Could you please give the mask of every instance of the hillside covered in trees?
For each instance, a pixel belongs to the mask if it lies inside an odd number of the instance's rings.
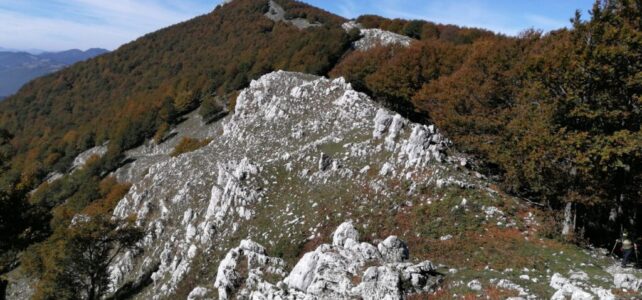
[[[0,91],[0,100],[9,96],[16,92],[25,84],[38,77],[58,71],[77,62],[86,60],[108,52],[108,50],[102,49],[89,49],[85,51],[75,49],[59,52],[46,52],[39,54],[33,54],[25,52],[0,51]]]
[[[321,22],[325,25],[302,31],[283,22],[274,22],[262,16],[268,9],[268,1],[239,0],[190,21],[152,33],[122,47],[116,51],[31,82],[18,93],[0,103],[0,120],[2,151],[0,184],[3,208],[0,229],[2,248],[17,244],[13,239],[19,235],[26,243],[48,233],[46,212],[75,195],[82,199],[75,209],[80,209],[97,197],[97,185],[87,178],[74,179],[63,187],[49,186],[41,199],[29,201],[27,193],[38,186],[52,172],[66,173],[76,155],[89,148],[109,142],[109,151],[96,166],[97,179],[121,164],[123,151],[139,145],[147,138],[162,139],[182,115],[197,108],[204,101],[245,87],[250,80],[274,70],[283,69],[322,75],[328,72],[350,46],[353,38],[340,27],[343,19],[314,8],[293,2],[280,1],[291,13]],[[29,226],[33,226],[27,235],[23,234]],[[25,211],[25,204],[33,208]]]
[[[480,29],[464,28],[418,20],[391,20],[369,14],[355,20],[365,28],[377,28],[414,38],[409,47],[398,45],[379,46],[365,51],[356,51],[351,44],[359,38],[359,30],[343,30],[345,19],[296,1],[277,0],[287,19],[302,18],[317,26],[301,29],[287,22],[272,21],[264,16],[270,9],[270,1],[236,0],[194,19],[147,35],[115,51],[28,83],[20,92],[0,103],[0,259],[2,273],[20,265],[40,279],[38,297],[78,298],[70,292],[80,283],[68,274],[83,267],[69,263],[82,254],[76,246],[95,247],[96,235],[104,237],[99,259],[109,259],[110,253],[132,247],[142,234],[127,224],[114,224],[108,217],[130,186],[116,181],[110,173],[126,163],[124,152],[149,141],[161,144],[185,115],[197,109],[208,120],[233,107],[238,91],[248,86],[250,81],[278,69],[332,77],[344,77],[355,88],[414,122],[434,123],[453,143],[454,149],[469,156],[467,167],[488,176],[508,194],[525,199],[556,220],[554,235],[580,244],[587,241],[603,247],[624,230],[638,235],[642,190],[642,8],[638,0],[597,1],[588,18],[575,15],[571,28],[545,33],[530,29],[513,38]],[[101,144],[107,147],[104,157],[92,157],[83,169],[69,173],[73,161],[79,153]],[[185,139],[173,157],[202,147],[212,140]],[[100,277],[94,285],[81,287],[88,291],[105,292],[107,279]],[[75,215],[92,215],[92,222],[79,228]],[[53,174],[64,174],[59,180],[49,180]]]
[[[454,141],[457,148],[476,158],[478,170],[497,179],[507,191],[533,201],[558,212],[568,207],[577,239],[590,238],[595,242],[608,242],[621,231],[638,232],[638,217],[641,203],[642,141],[640,106],[642,99],[641,63],[642,51],[642,9],[637,1],[598,1],[590,13],[590,20],[583,21],[579,12],[573,20],[572,29],[543,34],[536,31],[525,31],[518,37],[495,36],[482,32],[463,31],[462,37],[454,38],[449,34],[450,28],[417,21],[387,20],[370,16],[360,18],[365,25],[385,28],[422,39],[408,48],[389,47],[349,55],[330,73],[334,76],[345,76],[360,89],[408,114],[426,118],[436,123]]]

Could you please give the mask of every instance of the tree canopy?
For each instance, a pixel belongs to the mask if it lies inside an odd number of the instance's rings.
[[[324,75],[332,68],[350,46],[353,38],[340,27],[343,19],[299,2],[279,1],[289,13],[314,19],[324,25],[303,30],[284,22],[274,22],[262,15],[268,10],[268,1],[238,0],[219,7],[213,12],[142,37],[108,54],[72,66],[29,83],[15,95],[0,103],[0,206],[10,208],[1,212],[0,232],[16,231],[10,235],[3,235],[0,245],[18,244],[15,239],[21,231],[47,233],[47,212],[71,197],[77,211],[99,197],[97,190],[101,177],[122,164],[124,150],[140,145],[149,137],[161,142],[182,115],[198,108],[204,100],[228,95],[248,85],[251,80],[278,69]],[[74,158],[83,151],[107,142],[109,148],[106,155],[92,163],[91,171],[78,172],[55,182],[42,184],[49,174],[68,172]],[[39,193],[27,194],[40,185]],[[31,238],[23,236],[26,244]],[[27,219],[37,216],[33,222]],[[218,108],[210,108],[210,113]]]
[[[445,27],[415,21],[389,20],[374,16],[365,16],[358,19],[368,27],[378,27],[421,39],[408,48],[382,47],[366,52],[350,54],[330,73],[334,76],[346,76],[355,86],[408,116],[414,115],[437,124],[455,144],[458,149],[476,158],[479,170],[498,180],[506,191],[541,203],[557,211],[571,202],[578,217],[578,234],[594,238],[593,242],[600,242],[605,233],[617,232],[625,228],[635,232],[641,202],[642,140],[640,107],[641,103],[642,8],[638,0],[596,1],[588,20],[583,20],[579,11],[572,21],[572,28],[544,34],[529,29],[516,38],[488,35],[481,31],[470,34],[464,29],[449,36]]]

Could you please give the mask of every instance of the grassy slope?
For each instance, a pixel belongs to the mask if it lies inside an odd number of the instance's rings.
[[[313,250],[322,243],[331,243],[332,232],[341,222],[354,219],[364,241],[375,243],[390,235],[396,235],[408,242],[412,261],[432,260],[447,277],[443,289],[432,295],[415,295],[419,298],[452,299],[454,294],[469,299],[483,298],[498,299],[519,295],[516,291],[497,286],[497,279],[506,279],[523,287],[530,293],[541,298],[550,298],[555,291],[549,285],[551,276],[557,272],[565,276],[572,270],[581,270],[590,275],[590,284],[607,288],[612,285],[612,276],[604,270],[613,260],[590,251],[547,237],[553,230],[544,213],[528,206],[516,199],[489,188],[485,190],[465,188],[455,186],[439,188],[432,184],[421,185],[418,193],[408,196],[408,182],[396,180],[384,182],[388,188],[382,193],[349,181],[324,185],[316,185],[301,179],[279,167],[265,170],[272,189],[262,202],[255,205],[256,217],[246,222],[238,220],[241,229],[220,248],[227,249],[237,246],[240,240],[248,237],[265,246],[269,254],[284,258],[290,270],[302,255]],[[208,261],[196,264],[204,267],[192,271],[192,278],[215,278],[217,261],[226,254],[224,250],[209,256]],[[177,295],[184,296],[199,284],[199,280],[183,282]],[[466,284],[475,278],[482,283],[483,291],[472,292]],[[435,171],[454,175],[465,171],[453,167]],[[488,216],[485,211],[489,207],[494,207],[503,212]],[[378,170],[371,170],[372,179],[376,180]],[[420,174],[426,181],[433,174]],[[453,237],[448,240],[439,239],[448,235]],[[273,277],[274,284],[283,278]],[[468,200],[465,206],[461,206],[463,198]],[[529,275],[529,280],[520,279],[524,275]]]

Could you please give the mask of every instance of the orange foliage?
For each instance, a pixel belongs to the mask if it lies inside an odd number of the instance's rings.
[[[131,184],[119,184],[116,179],[112,177],[108,177],[100,182],[100,193],[104,196],[100,199],[93,202],[82,211],[82,213],[91,216],[103,216],[111,214],[111,213],[118,203],[131,188]]]
[[[481,38],[495,36],[495,34],[487,30],[475,28],[464,28],[452,25],[437,24],[422,20],[387,19],[376,15],[363,15],[356,20],[366,28],[378,28],[404,35],[417,39],[424,40],[440,40],[457,44],[469,44]]]
[[[161,112],[164,100],[170,97],[178,116],[196,108],[205,96],[217,94],[222,95],[246,87],[250,80],[277,69],[305,72],[323,75],[339,60],[350,44],[350,37],[340,26],[342,18],[298,2],[282,1],[288,13],[305,16],[324,23],[324,26],[301,30],[287,23],[271,21],[263,16],[268,7],[268,1],[239,0],[217,8],[214,12],[177,25],[149,34],[110,53],[75,65],[27,84],[20,92],[0,103],[0,127],[8,130],[13,136],[12,143],[16,148],[13,167],[23,172],[22,187],[31,188],[50,171],[64,172],[76,155],[90,147],[110,141],[110,157],[116,159],[122,151],[137,145],[159,132],[159,127],[172,125],[176,120]],[[48,164],[38,165],[46,159]]]

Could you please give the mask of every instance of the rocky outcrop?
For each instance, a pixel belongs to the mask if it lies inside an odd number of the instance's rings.
[[[230,241],[243,232],[243,238],[270,244],[287,239],[295,232],[305,231],[314,236],[325,221],[314,212],[319,204],[329,206],[332,214],[346,213],[343,208],[329,202],[342,197],[362,197],[345,191],[364,189],[372,191],[371,196],[360,201],[365,205],[388,200],[389,194],[400,186],[391,184],[403,180],[411,188],[402,192],[411,195],[420,188],[430,186],[445,186],[453,182],[472,184],[474,179],[448,171],[451,166],[446,153],[449,143],[433,126],[415,124],[381,107],[364,94],[357,92],[342,78],[332,80],[310,75],[278,71],[254,81],[238,95],[234,114],[207,125],[196,115],[189,115],[186,121],[175,128],[175,135],[161,144],[148,144],[127,152],[133,162],[113,173],[121,180],[133,183],[131,190],[119,203],[114,211],[115,218],[136,217],[136,222],[147,231],[139,252],[129,252],[118,257],[110,268],[114,291],[127,282],[134,282],[156,264],[158,268],[152,275],[153,285],[138,297],[163,299],[172,296],[186,280],[194,281],[194,273],[211,274],[203,263],[205,257],[217,264],[231,248]],[[342,247],[346,259],[352,259],[356,248],[380,260],[395,264],[394,268],[373,269],[368,273],[370,280],[380,282],[389,272],[422,274],[427,268],[407,263],[408,253],[399,240],[388,239],[377,246],[356,243],[360,236],[349,230],[339,230],[336,244],[316,251],[307,258],[309,262],[321,263],[342,256],[331,252],[332,247]],[[174,145],[184,136],[213,139],[210,144],[193,152],[174,157],[169,156]],[[296,291],[311,293],[322,281],[322,276],[309,282],[292,277],[303,267],[297,267],[289,277]],[[258,217],[269,217],[271,226],[256,228],[247,227]],[[215,290],[204,283],[214,278],[201,276],[197,281],[202,288]],[[336,191],[326,199],[318,199],[317,190]],[[273,211],[270,216],[259,216],[258,211]],[[196,290],[192,296],[197,299],[204,290]],[[299,212],[293,211],[291,205],[300,206]],[[289,201],[280,200],[285,194]]]
[[[275,22],[283,22],[291,24],[296,27],[300,29],[306,29],[306,28],[322,26],[324,24],[318,23],[312,23],[306,19],[301,18],[297,18],[287,19],[285,10],[277,3],[273,0],[269,0],[269,9],[265,16],[271,20]]]
[[[350,222],[346,222],[340,225],[334,233],[333,236],[333,245],[336,246],[344,247],[346,243],[350,240],[355,241],[359,241],[359,233],[354,227],[351,221]]]
[[[567,297],[571,299],[584,300],[594,299],[594,297],[589,293],[585,291],[572,282],[557,273],[552,276],[550,286],[557,290],[551,299],[554,300],[563,300],[567,299]]]
[[[551,298],[553,300],[563,300],[567,299],[584,300],[600,299],[601,300],[612,300],[616,299],[611,291],[600,287],[591,286],[588,282],[590,277],[584,272],[570,272],[569,276],[567,277],[557,273],[552,276],[550,282],[550,286],[556,291]]]
[[[417,264],[396,261],[392,262],[372,244],[359,242],[359,234],[351,222],[345,222],[334,232],[332,245],[326,244],[319,246],[315,251],[306,253],[287,276],[283,280],[283,260],[267,256],[264,248],[251,241],[243,241],[240,246],[229,251],[219,266],[214,286],[219,289],[219,299],[228,299],[233,295],[239,298],[260,299],[401,299],[407,294],[419,292],[428,292],[434,290],[441,281],[441,276],[436,273],[432,264],[428,261]],[[379,249],[386,249],[387,253],[407,253],[407,246],[395,237],[391,237],[379,244]],[[268,274],[274,275],[271,282],[265,279]]]
[[[616,288],[619,288],[632,290],[636,291],[639,290],[642,285],[642,280],[637,278],[637,277],[632,274],[620,273],[614,275],[614,284]]]
[[[410,46],[413,39],[408,37],[387,31],[379,29],[361,29],[362,38],[356,42],[355,41],[354,47],[358,50],[362,51],[366,51],[377,46],[381,46],[398,45],[406,47]]]
[[[412,43],[413,39],[409,37],[380,29],[365,29],[358,23],[354,21],[343,23],[342,28],[347,31],[355,30],[359,30],[362,37],[353,44],[354,48],[360,51],[366,51],[378,46],[382,46],[399,45],[407,48]]]
[[[366,29],[360,24],[354,21],[350,21],[343,24],[342,27],[345,31],[349,32],[353,30],[359,30],[362,37],[353,44],[354,49],[361,51],[366,51],[379,46],[384,46],[397,45],[407,47],[415,40],[409,37],[380,29]]]
[[[105,145],[99,146],[94,147],[85,151],[77,156],[74,160],[72,164],[71,171],[75,170],[85,165],[90,158],[95,156],[97,157],[101,157],[106,153],[108,149],[106,143]]]
[[[207,296],[207,295],[209,292],[210,291],[206,288],[202,287],[195,287],[188,295],[187,300],[195,300],[208,299]]]
[[[230,299],[233,294],[238,298],[247,298],[256,293],[264,294],[271,292],[277,288],[266,281],[265,276],[269,274],[282,278],[285,274],[283,270],[285,263],[280,259],[267,256],[265,248],[249,240],[244,240],[238,247],[230,250],[219,265],[215,282],[214,287],[218,289],[219,299]]]
[[[378,244],[378,249],[381,254],[384,261],[391,263],[399,263],[405,261],[409,259],[409,251],[407,246],[405,243],[395,236],[390,236],[382,242]]]

